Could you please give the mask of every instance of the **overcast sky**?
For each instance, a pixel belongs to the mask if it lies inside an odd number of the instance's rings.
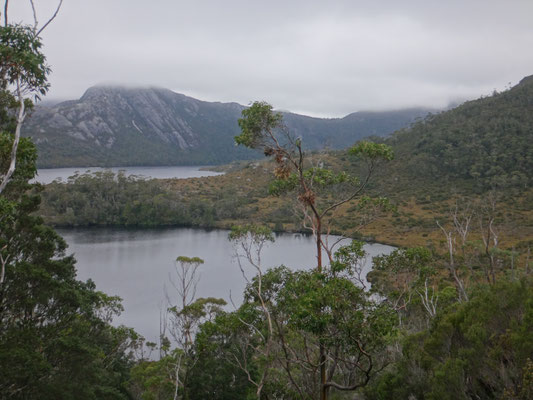
[[[451,102],[479,97],[515,84],[524,76],[533,74],[533,0],[419,0],[330,1],[320,0],[293,1],[219,0],[65,0],[57,19],[43,32],[44,49],[52,69],[50,98],[78,99],[89,86],[110,83],[132,86],[160,86],[204,100],[246,103],[256,100],[266,100],[279,109],[319,116],[342,116],[354,111],[394,109],[414,106],[443,107]],[[32,22],[30,9],[24,0],[11,1],[11,21]],[[36,0],[39,20],[44,21],[58,0]]]

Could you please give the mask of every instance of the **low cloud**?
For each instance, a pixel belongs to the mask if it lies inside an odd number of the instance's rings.
[[[529,22],[533,11],[533,2],[516,0],[511,2],[491,1],[378,1],[319,1],[265,2],[208,0],[196,2],[161,0],[154,4],[133,0],[71,0],[66,2],[59,16],[44,33],[45,51],[52,69],[50,97],[78,98],[88,86],[103,82],[133,85],[156,85],[211,101],[234,101],[245,104],[258,99],[269,101],[277,108],[324,116],[341,116],[357,110],[380,110],[415,106],[442,107],[453,101],[477,97],[499,90],[533,72],[533,52],[529,51],[533,38],[533,25]],[[28,10],[18,5],[11,14],[29,22]],[[49,11],[43,8],[39,10],[44,16]]]

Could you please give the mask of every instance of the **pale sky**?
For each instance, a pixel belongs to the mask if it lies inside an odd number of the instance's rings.
[[[115,84],[133,86],[158,86],[204,100],[247,104],[255,100],[268,100],[275,108],[317,116],[343,116],[354,111],[396,109],[414,106],[443,107],[454,101],[477,98],[515,84],[524,76],[533,74],[533,0],[376,0],[372,1],[276,0],[263,1],[249,0],[65,0],[61,12],[43,34],[44,50],[52,69],[50,99],[77,99],[89,87],[96,84]],[[33,22],[28,0],[11,0],[10,21]],[[36,0],[40,22],[45,20],[58,0]]]

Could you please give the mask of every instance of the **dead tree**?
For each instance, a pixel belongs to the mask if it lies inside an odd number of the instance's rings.
[[[252,324],[248,323],[240,318],[240,320],[254,335],[260,337],[260,346],[254,345],[251,340],[243,340],[240,352],[242,357],[234,357],[235,364],[247,375],[248,381],[256,387],[256,393],[257,399],[261,399],[261,394],[269,373],[272,352],[274,347],[274,331],[271,311],[268,302],[263,293],[263,268],[261,260],[261,254],[264,247],[270,242],[274,242],[274,237],[271,231],[267,228],[252,225],[243,227],[233,227],[228,239],[232,242],[234,250],[234,257],[243,276],[258,301],[260,305],[261,311],[267,323],[267,331],[264,333]],[[255,353],[260,352],[266,361],[262,371],[258,378],[253,378],[247,363],[247,359],[248,349]],[[255,273],[255,279],[252,281],[245,271],[246,265],[251,266]]]
[[[186,392],[187,371],[185,371],[185,376],[182,382],[180,380],[183,364],[183,358],[190,356],[193,343],[193,336],[198,323],[194,316],[186,310],[195,302],[197,287],[200,277],[198,271],[199,266],[205,262],[199,257],[192,257],[178,256],[175,262],[175,277],[169,276],[169,280],[177,295],[177,302],[173,302],[167,294],[167,299],[170,305],[168,309],[170,317],[170,333],[180,348],[180,350],[177,354],[173,372],[175,384],[174,400],[178,400],[178,391],[180,384]]]
[[[458,294],[458,301],[468,301],[468,296],[463,279],[459,276],[458,267],[455,258],[456,245],[455,230],[447,230],[438,220],[436,223],[443,233],[446,239],[446,245],[448,252],[448,261],[447,266],[451,276],[454,281],[455,282]]]

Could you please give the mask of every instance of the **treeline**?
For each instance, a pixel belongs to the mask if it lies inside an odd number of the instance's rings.
[[[481,285],[469,292],[470,301],[449,304],[439,311],[432,320],[427,322],[428,328],[409,333],[410,323],[400,331],[404,336],[399,341],[401,352],[398,357],[376,380],[367,390],[367,399],[450,399],[490,399],[525,400],[533,397],[533,339],[531,333],[533,325],[533,282],[530,276],[512,281],[504,280],[494,285]],[[447,299],[441,298],[443,304]]]
[[[48,223],[58,226],[88,226],[92,225],[123,226],[139,226],[143,227],[172,225],[177,226],[213,226],[217,219],[237,217],[242,215],[239,202],[229,192],[214,201],[209,201],[190,197],[182,193],[166,189],[161,181],[133,176],[126,176],[124,172],[105,171],[71,176],[66,182],[54,182],[48,185],[42,194],[42,205],[40,213]]]

